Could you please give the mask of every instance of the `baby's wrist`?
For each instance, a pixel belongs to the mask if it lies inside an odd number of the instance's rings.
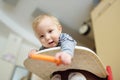
[[[64,51],[65,53],[70,55],[72,58],[74,54],[69,51]]]

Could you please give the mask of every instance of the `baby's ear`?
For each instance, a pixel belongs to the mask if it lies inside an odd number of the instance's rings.
[[[62,25],[58,26],[59,31],[62,32],[62,26],[60,26]]]

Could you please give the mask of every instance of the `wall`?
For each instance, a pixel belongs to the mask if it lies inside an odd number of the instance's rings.
[[[30,41],[25,40],[24,38],[17,34],[13,31],[0,22],[0,65],[1,63],[0,70],[1,68],[0,76],[0,80],[20,80],[19,77],[24,73],[26,74],[22,76],[26,76],[29,72],[25,69],[23,64],[24,60],[28,57],[28,51],[29,51],[34,48],[37,49],[38,49],[38,46],[34,45],[35,44],[28,42]],[[18,75],[16,72],[18,69],[19,67],[19,71],[23,70],[22,71],[21,73],[20,71]]]
[[[0,6],[1,10],[6,12],[13,20],[17,20],[22,27],[23,25],[25,29],[29,29],[30,32],[31,30],[31,28],[26,28],[30,26],[31,26],[31,22],[33,17],[32,15],[36,8],[39,8],[40,9],[40,13],[44,13],[43,12],[51,14],[55,16],[61,20],[59,21],[61,21],[68,26],[72,28],[72,29],[77,31],[77,30],[80,26],[86,19],[88,17],[91,10],[94,6],[94,5],[98,3],[98,0],[75,0],[77,1],[71,0],[72,1],[66,0],[58,0],[60,1],[52,0],[35,0],[37,1],[29,0],[0,0]],[[16,4],[11,4],[12,2],[16,2]]]
[[[92,17],[94,33],[96,47],[97,53],[105,65],[105,66],[110,65],[112,69],[114,80],[120,80],[120,61],[119,63],[120,57],[120,0],[107,0],[102,2],[93,10],[92,15]]]

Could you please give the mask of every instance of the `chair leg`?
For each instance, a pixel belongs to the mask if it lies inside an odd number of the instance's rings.
[[[113,80],[113,78],[112,71],[110,66],[106,66],[106,69],[108,73],[108,77],[107,80]]]

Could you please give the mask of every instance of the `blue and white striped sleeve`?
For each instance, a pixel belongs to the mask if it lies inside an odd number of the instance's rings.
[[[62,35],[60,37],[61,51],[63,51],[71,55],[72,57],[74,54],[74,50],[77,43],[71,36],[65,33],[62,33]]]

